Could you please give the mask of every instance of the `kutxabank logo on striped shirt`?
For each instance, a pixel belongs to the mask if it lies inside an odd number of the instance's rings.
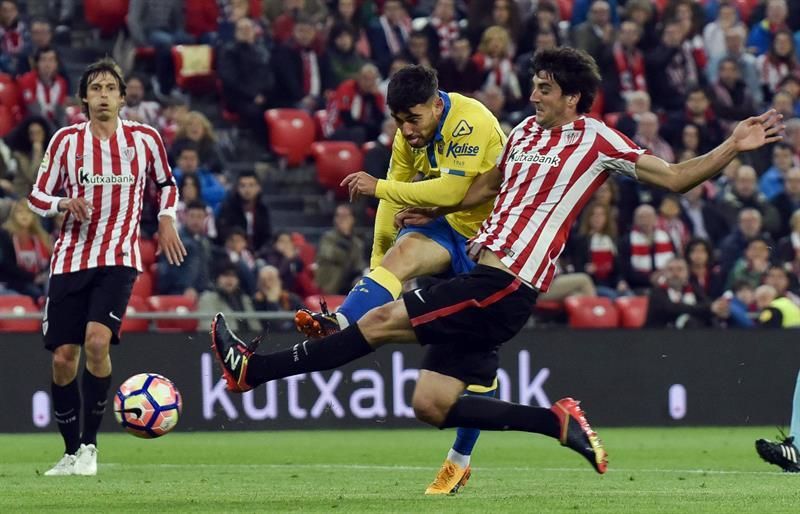
[[[131,185],[135,183],[135,178],[132,174],[110,175],[91,175],[83,170],[85,169],[81,167],[78,172],[78,178],[79,184],[83,186],[96,185]]]

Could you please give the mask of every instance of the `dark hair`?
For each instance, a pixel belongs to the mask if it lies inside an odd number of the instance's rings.
[[[721,68],[723,64],[728,63],[732,63],[737,69],[741,71],[739,63],[737,59],[733,57],[729,56],[726,56],[721,59],[718,65],[718,68]],[[727,4],[722,4],[720,7],[721,7]]]
[[[183,143],[179,149],[177,153],[176,158],[180,156],[185,150],[194,151],[199,157],[200,153],[200,147],[196,142],[192,141],[188,141]]]
[[[184,174],[181,178],[179,186],[179,195],[183,198],[183,192],[186,185],[187,181],[191,181],[195,186],[197,190],[197,195],[198,199],[202,198],[202,184],[200,180],[197,175],[191,174]]]
[[[249,178],[251,177],[255,179],[260,185],[260,182],[257,175],[254,170],[243,170],[238,174],[237,178],[237,182],[244,178]]]
[[[583,114],[589,112],[601,81],[599,70],[595,60],[585,51],[567,47],[560,47],[555,49],[538,51],[533,57],[532,68],[534,76],[538,76],[542,72],[551,75],[561,89],[563,94],[569,95],[580,94],[576,108],[577,114]]]
[[[45,131],[44,146],[46,148],[53,133],[54,129],[50,121],[45,117],[38,115],[30,115],[24,119],[20,124],[15,127],[11,133],[7,135],[5,139],[9,147],[13,150],[26,154],[30,154],[32,150],[32,144],[28,135],[29,127],[35,123],[41,125]]]
[[[226,241],[232,237],[230,236],[238,235],[244,237],[246,240],[247,236],[245,229],[238,225],[234,225],[227,230],[225,234],[225,239]]]
[[[204,211],[205,212],[207,207],[205,203],[201,200],[194,200],[190,202],[185,206],[185,210],[199,209]]]
[[[732,287],[731,286],[732,291],[737,292],[744,289],[748,289],[752,290],[754,289],[753,284],[746,280],[738,279],[733,282]]]
[[[350,35],[353,41],[353,45],[354,47],[358,39],[358,33],[356,28],[352,25],[348,23],[344,22],[337,22],[332,27],[329,34],[328,41],[334,41],[340,36],[345,33]]]
[[[688,262],[690,258],[691,253],[694,249],[694,248],[699,246],[704,248],[707,254],[708,258],[707,266],[710,268],[713,265],[714,257],[713,249],[709,241],[703,238],[699,238],[695,237],[688,241],[685,247],[684,253],[686,256]]]
[[[33,57],[34,63],[38,63],[42,56],[46,53],[52,52],[56,54],[56,59],[59,60],[58,53],[55,48],[49,46],[45,46],[37,49],[36,50]]]
[[[82,111],[89,117],[88,105],[84,100],[88,94],[88,84],[94,79],[103,74],[110,74],[117,81],[121,96],[124,97],[126,93],[126,84],[124,80],[122,71],[115,61],[109,57],[104,57],[88,66],[80,78],[78,92],[78,100],[82,107]]]
[[[787,150],[793,152],[794,150],[792,146],[784,141],[780,141],[776,143],[775,143],[773,147],[773,153],[775,149]]]
[[[417,105],[426,103],[438,93],[438,83],[437,72],[432,68],[422,65],[409,65],[396,72],[389,82],[387,96],[387,103],[391,111],[395,113],[404,112],[409,112],[411,108]]]
[[[687,101],[692,94],[700,92],[701,93],[708,99],[709,95],[707,91],[704,87],[699,85],[696,85],[691,87],[687,90],[686,97]]]

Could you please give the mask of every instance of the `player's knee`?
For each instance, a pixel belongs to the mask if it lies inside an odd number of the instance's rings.
[[[443,425],[448,409],[444,409],[440,402],[436,401],[433,397],[425,395],[415,395],[412,401],[412,405],[415,415],[419,420],[439,428]]]
[[[65,379],[73,378],[77,372],[79,357],[79,353],[59,348],[53,354],[52,363],[54,374],[58,377]]]
[[[86,335],[84,346],[86,353],[87,359],[92,360],[98,360],[103,359],[108,355],[110,342],[108,335],[101,330],[96,330],[88,329]]]

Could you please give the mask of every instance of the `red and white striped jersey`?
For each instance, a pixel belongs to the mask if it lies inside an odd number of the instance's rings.
[[[492,212],[471,242],[471,254],[476,248],[485,247],[493,251],[512,272],[540,291],[546,291],[556,272],[558,258],[564,248],[572,223],[595,191],[608,177],[608,172],[615,172],[636,178],[635,164],[639,156],[646,152],[628,138],[595,119],[582,117],[571,123],[551,129],[546,129],[537,124],[535,116],[531,116],[515,127],[498,162],[499,169],[504,173],[503,182]]]
[[[58,211],[58,202],[64,198],[84,197],[91,208],[89,221],[81,222],[67,212],[54,248],[51,263],[51,274],[55,275],[103,266],[127,266],[142,270],[138,238],[145,183],[148,176],[158,184],[160,214],[174,217],[179,194],[168,163],[165,148],[157,131],[149,126],[129,121],[118,120],[117,131],[105,142],[92,135],[89,121],[60,129],[52,138],[39,169],[38,176],[28,200],[32,210],[43,216],[55,216]],[[64,196],[54,196],[61,191]]]

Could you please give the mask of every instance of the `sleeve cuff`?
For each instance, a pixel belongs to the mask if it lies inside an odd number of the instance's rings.
[[[169,208],[166,208],[159,211],[158,215],[159,219],[162,216],[167,216],[171,218],[174,222],[176,219],[176,209],[173,207]]]
[[[383,179],[379,179],[376,184],[375,197],[382,200],[385,199],[385,194],[388,187],[387,180]]]

